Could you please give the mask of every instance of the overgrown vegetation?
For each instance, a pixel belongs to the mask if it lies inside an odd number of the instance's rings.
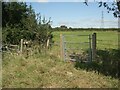
[[[88,71],[90,70],[91,71],[92,70],[98,73],[99,74],[100,73],[105,75],[106,76],[111,76],[113,79],[113,77],[116,78],[120,78],[119,67],[120,59],[120,55],[119,57],[120,50],[112,49],[108,50],[97,50],[97,56],[96,60],[91,62],[85,63],[76,62],[75,67],[78,68],[84,69]]]
[[[2,29],[3,36],[2,34],[3,38],[3,45],[6,44],[18,44],[16,45],[20,44],[20,40],[22,39],[26,40],[31,41],[37,44],[38,43],[42,48],[45,47],[46,47],[47,40],[51,40],[49,41],[52,42],[52,38],[53,38],[51,33],[52,33],[51,23],[51,19],[47,20],[46,18],[41,16],[40,14],[36,14],[32,8],[32,6],[27,6],[26,3],[20,2],[2,2],[2,17],[3,15],[2,19],[2,23],[3,31]]]
[[[26,60],[26,57],[24,53],[22,56],[17,55],[17,56],[13,54],[13,55],[5,53],[5,57],[3,59],[3,72],[2,87],[5,88],[42,88],[40,87],[47,88],[117,88],[118,86],[118,79],[111,78],[110,76],[105,76],[101,74],[98,75],[98,74],[91,71],[92,72],[86,72],[88,71],[79,68],[79,69],[74,68],[74,64],[76,63],[68,62],[64,62],[60,60],[59,53],[57,56],[57,49],[54,48],[54,49],[47,54],[38,54],[29,55],[29,56]]]
[[[31,47],[31,51],[30,51],[27,56],[26,49],[23,53],[22,56],[18,55],[16,54],[18,53],[10,53],[12,52],[3,53],[3,78],[2,82],[3,87],[10,88],[15,87],[19,88],[19,87],[23,88],[26,87],[30,88],[31,87],[40,88],[38,87],[51,88],[63,88],[61,87],[70,88],[118,88],[118,81],[119,83],[118,72],[119,66],[117,65],[119,58],[119,51],[115,49],[111,50],[106,49],[100,50],[97,51],[98,58],[97,61],[87,64],[86,63],[66,62],[62,61],[60,57],[60,50],[59,43],[58,45],[54,45],[51,49],[52,50],[47,50],[47,52],[38,53],[38,49],[32,49]],[[59,33],[70,34],[71,32],[53,32],[55,44],[58,40],[59,42]],[[79,32],[80,33],[91,33],[86,31],[87,32]],[[104,39],[105,39],[107,35],[105,33],[104,35]],[[74,32],[73,31],[74,35],[76,33],[78,34],[78,32]],[[113,32],[111,32],[113,36],[115,36]],[[100,37],[99,36],[99,32],[98,35],[99,39]],[[106,32],[107,34],[109,33],[107,32]]]

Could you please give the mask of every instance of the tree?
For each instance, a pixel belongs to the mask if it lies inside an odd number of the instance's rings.
[[[63,25],[61,25],[60,28],[63,29],[67,29],[67,26]]]
[[[53,42],[52,39],[53,38],[51,25],[52,22],[50,17],[48,21],[45,17],[42,18],[40,14],[37,14],[38,27],[35,32],[36,34],[36,40],[38,40],[38,41],[41,46],[42,47],[46,48],[47,46],[47,45],[48,40],[51,44]]]
[[[19,43],[19,39],[22,38],[23,34],[22,33],[23,28],[24,30],[23,25],[24,25],[21,21],[22,19],[27,17],[28,16],[27,13],[29,12],[27,7],[26,3],[18,2],[2,2],[2,29],[3,27],[2,31],[3,35],[2,34],[3,38],[3,43],[4,43],[18,44]]]
[[[48,40],[52,41],[52,32],[51,23],[51,19],[48,20],[47,21],[45,17],[42,18],[40,14],[36,14],[32,8],[32,6],[27,6],[26,3],[14,2],[3,2],[2,4],[3,10],[2,15],[3,15],[2,19],[3,18],[2,22],[3,26],[2,24],[3,30],[3,43],[14,44],[19,44],[21,38],[22,39],[31,40],[36,42],[39,43],[39,46],[46,47],[46,44]]]
[[[7,26],[13,27],[17,27],[21,26],[21,20],[22,18],[26,18],[27,17],[28,9],[26,3],[20,2],[2,2],[2,26],[3,28]]]
[[[118,0],[115,1],[117,2],[113,2],[111,7],[107,2],[102,1],[98,2],[99,7],[103,7],[102,6],[106,8],[108,10],[108,14],[109,12],[113,12],[114,17],[119,17],[120,19],[120,1]],[[85,0],[84,4],[85,3],[88,7],[88,1],[90,0]]]

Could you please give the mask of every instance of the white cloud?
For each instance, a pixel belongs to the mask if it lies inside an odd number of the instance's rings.
[[[57,22],[57,26],[65,25],[69,27],[77,27],[78,28],[79,27],[84,28],[85,27],[89,28],[93,27],[94,28],[100,28],[101,26],[101,20],[99,19],[79,19],[81,20],[73,21],[59,21]],[[105,19],[104,22],[104,27],[107,28],[117,28],[118,26],[118,20],[113,20],[107,19],[109,20]]]
[[[34,1],[39,2],[48,2],[48,0],[33,0],[34,3]]]

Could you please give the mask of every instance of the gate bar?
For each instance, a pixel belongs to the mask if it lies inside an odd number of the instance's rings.
[[[66,50],[65,46],[64,39],[65,41],[64,36],[63,34],[62,37],[63,43],[62,41],[63,49],[63,57],[64,61],[66,61],[66,57],[65,48]]]
[[[69,42],[65,41],[64,43],[73,44],[85,44],[90,42],[77,43],[78,42]]]
[[[76,35],[71,35],[73,34],[65,35],[64,33],[64,36],[90,36],[88,35],[78,35],[80,34]]]
[[[92,62],[92,57],[91,44],[91,38],[92,40],[91,35],[89,35],[89,49],[90,47],[89,52],[89,61]]]

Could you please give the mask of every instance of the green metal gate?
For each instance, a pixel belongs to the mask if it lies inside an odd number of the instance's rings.
[[[62,35],[62,41],[63,53],[63,57],[64,61],[74,61],[87,62],[91,62],[92,60],[92,50],[91,45],[92,45],[91,41],[92,35]]]

